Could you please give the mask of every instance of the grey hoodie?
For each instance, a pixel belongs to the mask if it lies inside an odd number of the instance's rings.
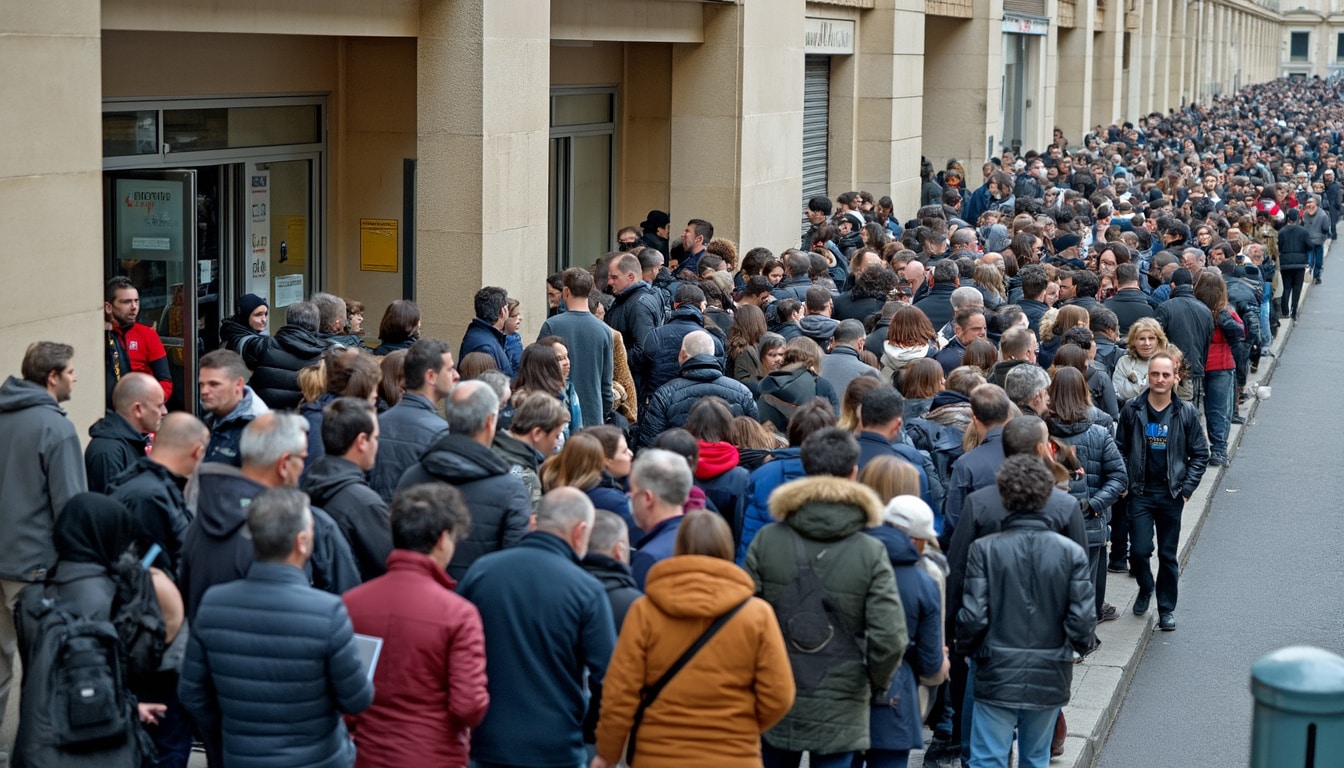
[[[41,581],[57,559],[52,537],[55,518],[71,497],[87,490],[84,462],[79,439],[74,426],[49,392],[42,386],[10,376],[0,387],[0,478],[0,530],[5,532],[5,545],[0,548],[0,578],[21,581]]]

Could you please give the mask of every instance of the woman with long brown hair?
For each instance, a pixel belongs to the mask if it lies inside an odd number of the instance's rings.
[[[896,376],[912,361],[930,356],[937,351],[936,341],[937,335],[924,312],[911,305],[906,305],[897,309],[891,319],[881,358],[883,376],[889,381],[894,382]]]
[[[728,333],[727,358],[731,366],[730,373],[733,378],[743,383],[759,381],[761,364],[758,348],[761,340],[768,331],[765,315],[761,309],[755,305],[745,303],[738,306]]]
[[[1220,466],[1228,463],[1227,442],[1236,406],[1236,357],[1241,354],[1245,339],[1244,323],[1228,303],[1226,285],[1221,277],[1211,272],[1201,272],[1194,283],[1194,296],[1209,308],[1214,320],[1214,333],[1209,346],[1204,376],[1204,408],[1208,431],[1210,453],[1209,466]]]

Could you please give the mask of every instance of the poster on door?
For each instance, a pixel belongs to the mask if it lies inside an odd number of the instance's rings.
[[[248,261],[247,292],[270,299],[270,249],[269,245],[270,231],[270,205],[269,171],[252,169],[248,174],[249,233],[250,239]]]

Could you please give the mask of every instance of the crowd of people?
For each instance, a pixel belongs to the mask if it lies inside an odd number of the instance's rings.
[[[1323,280],[1324,250],[1344,209],[1338,171],[1344,115],[1337,83],[1280,80],[1172,112],[990,160],[977,187],[957,161],[923,171],[922,206],[902,223],[889,200],[860,191],[806,201],[807,229],[797,247],[739,249],[697,217],[674,239],[664,211],[616,233],[619,250],[549,278],[540,337],[523,343],[521,304],[501,286],[478,290],[461,344],[420,337],[421,309],[409,300],[388,305],[375,340],[362,329],[364,306],[323,292],[290,304],[272,336],[266,297],[246,294],[197,369],[200,417],[165,407],[173,391],[162,343],[140,316],[136,284],[113,277],[105,295],[107,415],[90,427],[86,448],[61,406],[76,388],[72,347],[36,341],[0,389],[0,520],[9,541],[0,553],[0,714],[23,662],[15,766],[185,766],[197,742],[212,766],[480,766],[739,765],[892,768],[925,748],[924,765],[1006,766],[1015,739],[1021,766],[1044,766],[1061,745],[1073,666],[1098,646],[1096,625],[1156,609],[1160,630],[1176,630],[1181,513],[1210,468],[1226,464],[1249,381],[1283,324],[1297,320],[1303,284]],[[1132,607],[1106,602],[1106,579],[1130,576],[1139,588]]]

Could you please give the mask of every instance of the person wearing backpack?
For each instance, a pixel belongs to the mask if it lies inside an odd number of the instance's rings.
[[[780,486],[769,498],[770,510],[776,522],[760,530],[747,550],[746,569],[756,585],[756,593],[775,608],[791,661],[797,692],[790,714],[764,735],[763,754],[765,768],[797,768],[804,751],[812,768],[848,768],[855,752],[870,747],[869,713],[872,697],[887,690],[909,642],[904,610],[884,544],[863,532],[882,523],[883,507],[875,493],[854,481],[860,449],[853,435],[832,426],[815,432],[802,442],[801,459],[808,476]]]
[[[165,573],[141,567],[137,546],[144,538],[141,527],[124,505],[101,494],[81,493],[71,498],[56,521],[52,539],[58,558],[44,588],[30,587],[21,596],[18,610],[21,657],[24,667],[19,727],[11,764],[17,768],[98,766],[138,768],[146,757],[152,758],[158,741],[160,752],[180,756],[182,766],[190,756],[191,733],[175,698],[164,698],[158,672],[166,646],[177,638],[183,615],[180,595]]]

